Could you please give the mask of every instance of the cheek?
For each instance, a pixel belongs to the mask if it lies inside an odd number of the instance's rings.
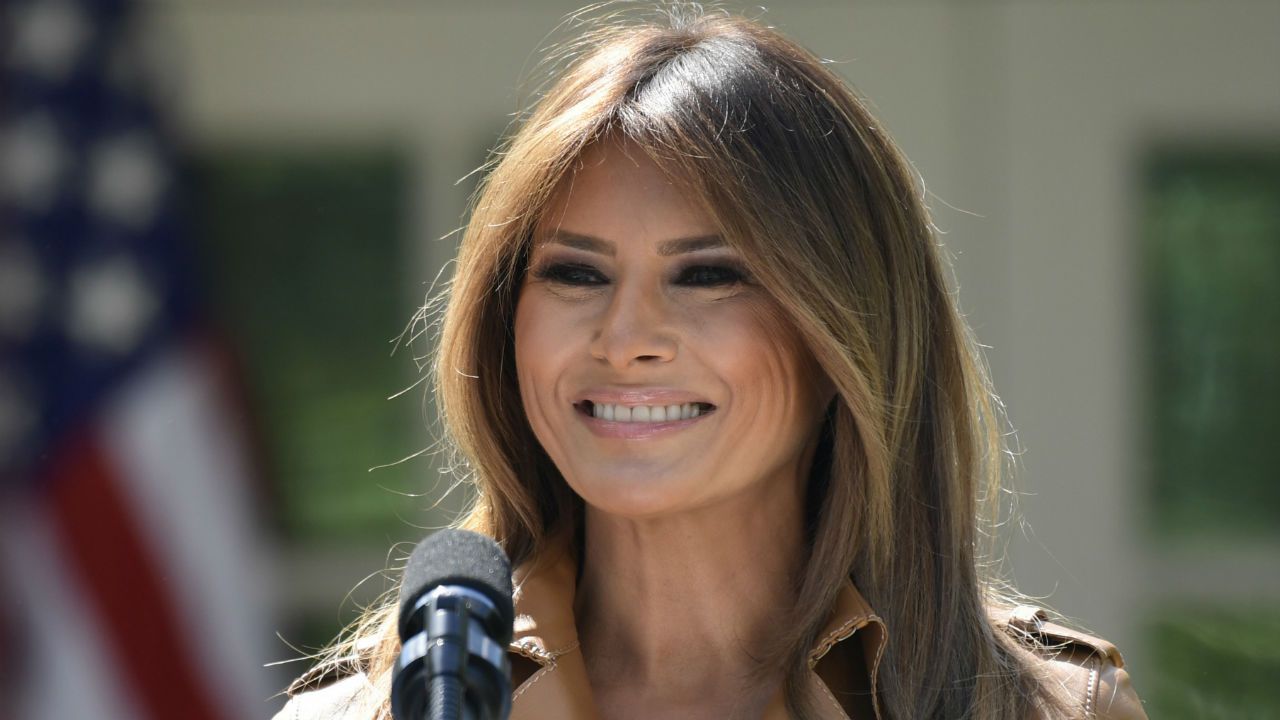
[[[767,414],[765,420],[775,416],[778,422],[793,420],[807,412],[810,405],[815,367],[797,333],[775,304],[763,300],[738,305],[706,318],[696,334],[700,348],[700,353],[734,389],[734,393],[744,406],[753,408],[756,412],[744,417],[749,420],[759,413]]]
[[[522,374],[527,371],[542,375],[556,360],[557,352],[563,353],[565,333],[574,325],[571,313],[564,312],[562,308],[554,307],[555,303],[535,288],[522,289],[518,299],[514,321],[515,348],[518,366]]]
[[[556,354],[565,352],[564,342],[557,343],[554,338],[563,337],[564,328],[560,327],[559,316],[545,307],[546,300],[534,292],[522,290],[517,304],[514,322],[514,340],[517,375],[522,401],[533,428],[541,434],[542,404],[553,401],[557,368],[563,360]]]

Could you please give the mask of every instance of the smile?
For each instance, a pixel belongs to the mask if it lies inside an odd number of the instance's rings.
[[[587,400],[577,405],[579,411],[595,418],[607,421],[627,423],[660,423],[694,418],[714,410],[714,406],[707,403],[696,402],[666,405],[626,405],[614,403],[597,403]]]
[[[603,438],[639,440],[668,435],[691,427],[715,412],[715,406],[697,402],[668,405],[627,405],[607,403],[597,403],[587,400],[574,405],[577,414],[592,433]]]

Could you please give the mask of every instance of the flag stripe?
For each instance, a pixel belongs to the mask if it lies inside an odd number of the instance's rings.
[[[78,577],[65,561],[61,547],[53,533],[45,504],[26,500],[16,500],[0,507],[0,563],[10,581],[5,601],[12,601],[21,630],[5,650],[13,655],[12,675],[3,678],[5,694],[0,702],[0,718],[32,720],[66,720],[70,718],[92,718],[96,720],[137,720],[143,717],[130,690],[120,679],[121,669],[85,597]]]
[[[265,545],[255,524],[244,449],[227,408],[222,388],[203,342],[175,342],[173,348],[156,354],[142,373],[124,384],[119,394],[106,405],[99,437],[104,451],[121,479],[121,493],[130,504],[141,535],[165,571],[167,585],[173,592],[178,620],[199,653],[192,660],[230,717],[255,717],[263,713],[265,700],[271,691],[264,680],[269,628],[259,612],[269,600],[269,577],[261,549]]]
[[[110,639],[138,704],[150,718],[185,718],[189,720],[219,720],[214,700],[190,663],[192,649],[186,644],[165,584],[121,494],[114,468],[109,465],[94,436],[81,432],[67,446],[52,469],[50,507],[56,532],[63,540],[63,553],[82,579],[86,601],[95,608],[105,635]]]

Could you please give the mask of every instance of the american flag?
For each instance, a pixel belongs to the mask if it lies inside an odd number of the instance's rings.
[[[4,3],[0,71],[0,536],[0,719],[248,718],[267,715],[268,594],[242,411],[217,342],[203,323],[181,219],[172,141],[151,97],[130,7],[121,0],[10,0]]]

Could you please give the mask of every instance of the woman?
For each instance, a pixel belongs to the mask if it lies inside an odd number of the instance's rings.
[[[1145,718],[1113,645],[1047,622],[1043,610],[1021,605],[986,569],[986,500],[997,497],[1001,454],[997,408],[973,341],[953,302],[930,224],[906,160],[852,92],[814,56],[770,29],[728,14],[671,15],[662,22],[605,21],[569,48],[577,57],[510,140],[480,191],[460,250],[434,367],[443,421],[477,488],[477,502],[461,525],[497,537],[516,565],[516,639],[512,646],[514,718],[1008,718]],[[337,674],[351,677],[294,698],[280,717],[383,717],[396,648],[394,603],[367,618],[294,689]]]

